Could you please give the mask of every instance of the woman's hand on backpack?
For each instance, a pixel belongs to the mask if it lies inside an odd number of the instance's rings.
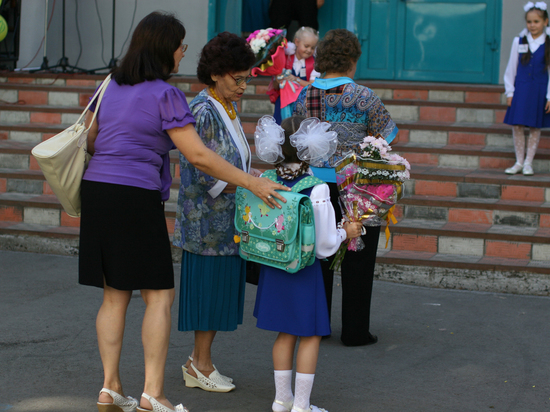
[[[347,236],[346,239],[350,239],[359,237],[361,235],[362,229],[363,226],[361,222],[344,222],[343,227],[343,228],[346,232]]]

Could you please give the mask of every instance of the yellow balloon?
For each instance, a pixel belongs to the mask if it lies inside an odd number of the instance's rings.
[[[8,31],[8,26],[6,21],[3,16],[0,16],[0,41],[3,41],[7,35]]]

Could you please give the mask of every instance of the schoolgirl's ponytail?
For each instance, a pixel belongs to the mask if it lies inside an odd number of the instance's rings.
[[[545,65],[548,67],[550,67],[550,37],[547,33],[546,35],[545,44]]]

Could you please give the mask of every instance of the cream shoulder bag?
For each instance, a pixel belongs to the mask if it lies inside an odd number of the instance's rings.
[[[111,74],[102,83],[76,123],[58,134],[34,147],[31,152],[36,159],[48,183],[68,215],[72,217],[79,217],[81,212],[81,202],[80,191],[82,178],[91,156],[87,152],[87,134],[96,117],[105,91],[111,79]],[[85,115],[96,98],[98,99],[90,127],[85,128]]]

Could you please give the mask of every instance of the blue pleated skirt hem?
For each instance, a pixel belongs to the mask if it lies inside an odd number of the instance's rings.
[[[536,128],[546,128],[550,127],[550,114],[545,113],[546,98],[547,88],[547,84],[543,84],[534,82],[517,82],[511,106],[508,108],[503,123],[510,125],[521,125]]]
[[[183,331],[234,331],[243,321],[243,317],[246,279],[246,262],[238,256],[204,256],[188,252],[184,250],[182,256],[179,307],[178,330]]]
[[[296,273],[292,273],[262,265],[257,292],[254,315],[257,319],[257,327],[262,329],[286,333],[297,336],[325,336],[331,334],[329,316],[320,262],[317,258],[313,265],[307,267]]]

